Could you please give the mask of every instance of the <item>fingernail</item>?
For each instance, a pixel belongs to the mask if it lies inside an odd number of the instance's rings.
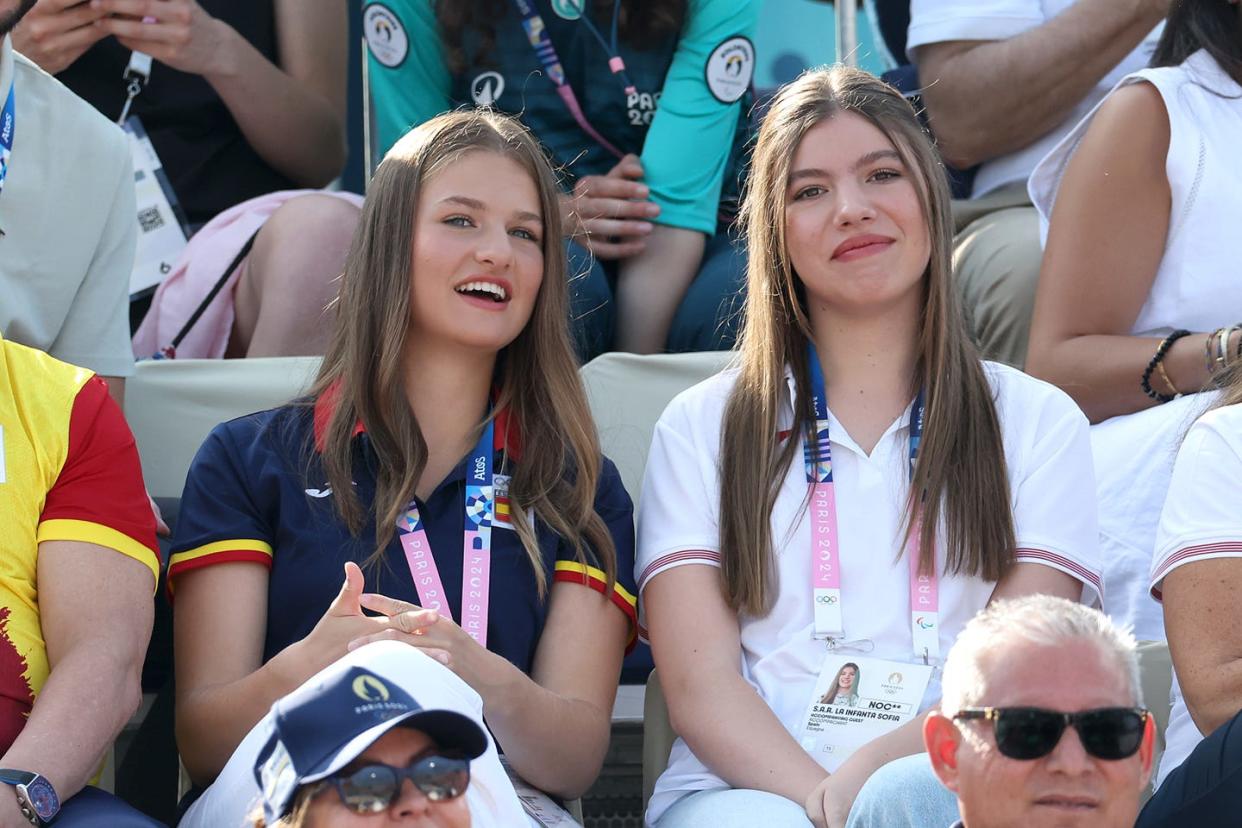
[[[646,198],[649,194],[650,190],[646,185],[638,185],[637,190],[639,198]]]
[[[647,206],[646,212],[650,216],[655,216],[660,214],[661,210],[660,206],[656,204],[652,203]]]
[[[646,234],[651,233],[653,229],[653,224],[646,222],[638,222],[638,228],[639,232]]]

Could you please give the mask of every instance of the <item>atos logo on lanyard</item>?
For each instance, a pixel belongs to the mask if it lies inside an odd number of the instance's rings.
[[[2,110],[0,110],[0,193],[2,193],[7,174],[15,136],[15,77],[10,83]]]

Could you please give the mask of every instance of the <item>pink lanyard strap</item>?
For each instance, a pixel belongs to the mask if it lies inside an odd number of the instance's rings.
[[[563,66],[549,36],[544,22],[529,0],[513,0],[522,19],[528,40],[556,89],[565,106],[580,128],[603,148],[618,158],[622,158],[626,155],[600,134],[587,119],[572,88],[568,83]],[[608,62],[611,70],[625,79],[628,94],[635,91],[625,74],[625,64],[617,54],[610,54]]]
[[[477,446],[470,457],[465,490],[465,512],[463,538],[462,615],[460,626],[482,646],[486,647],[490,589],[491,534],[495,508],[493,477],[494,423],[489,419]],[[452,614],[434,556],[416,503],[412,502],[398,522],[400,540],[421,607],[434,610],[451,619]]]
[[[809,363],[816,421],[807,431],[804,446],[804,459],[810,495],[814,637],[838,644],[845,636],[841,599],[840,537],[831,460],[831,447],[825,381],[814,344],[809,346]],[[926,575],[919,572],[920,546],[919,540],[920,520],[916,517],[911,539],[906,552],[910,569],[910,602],[912,641],[915,655],[926,662],[940,655],[938,628],[938,577],[936,573]],[[923,427],[924,411],[923,393],[919,393],[913,407],[910,426],[910,472],[913,477]]]

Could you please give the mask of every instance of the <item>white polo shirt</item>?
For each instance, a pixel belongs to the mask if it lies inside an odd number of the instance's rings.
[[[1049,565],[1083,582],[1083,600],[1100,600],[1095,487],[1087,420],[1071,399],[1057,388],[1000,364],[984,363],[1001,425],[1018,546],[1017,560]],[[910,623],[909,568],[900,551],[899,529],[908,491],[909,409],[887,429],[868,457],[829,411],[833,472],[840,536],[842,607],[846,639],[871,641],[870,657],[914,663]],[[719,374],[675,397],[656,426],[642,491],[636,571],[639,591],[666,570],[691,563],[720,566],[718,460],[723,411],[737,376],[736,368]],[[795,737],[825,654],[824,642],[813,640],[810,529],[805,471],[800,452],[786,474],[772,514],[771,528],[780,588],[771,612],[764,618],[741,617],[741,672]],[[946,655],[961,629],[988,601],[995,584],[979,578],[942,572],[939,585],[941,653]],[[651,800],[647,817],[652,824],[679,798],[702,789],[728,788],[678,740]],[[787,373],[789,397],[782,413],[783,429],[792,423],[795,380]],[[923,699],[923,710],[939,698],[939,683],[935,680]]]
[[[1242,404],[1210,410],[1191,427],[1178,453],[1157,534],[1151,576],[1151,593],[1159,601],[1163,579],[1175,569],[1204,560],[1224,558],[1242,558],[1242,510],[1238,509],[1236,500],[1237,482],[1242,473]],[[1171,693],[1172,709],[1166,735],[1166,746],[1157,772],[1157,788],[1204,737],[1191,718],[1175,674]]]
[[[8,36],[0,40],[0,99],[7,95],[11,79],[15,81],[14,145],[0,204],[0,330],[6,339],[45,351],[65,362],[87,367],[104,376],[126,376],[133,373],[133,355],[129,336],[128,295],[137,231],[131,150],[123,131],[30,61],[14,53]]]
[[[945,41],[993,41],[1009,39],[1046,23],[1073,5],[1078,0],[911,0],[907,52],[912,55],[917,47]],[[1077,104],[1062,123],[1045,135],[1022,149],[990,160],[981,165],[974,181],[972,196],[978,197],[1007,184],[1026,180],[1037,164],[1116,84],[1122,77],[1147,66],[1163,27],[1163,22],[1136,48],[1094,86],[1089,94]],[[936,79],[921,75],[920,83],[925,86]]]

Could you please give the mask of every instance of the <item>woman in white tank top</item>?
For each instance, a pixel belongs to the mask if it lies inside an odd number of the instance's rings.
[[[1147,582],[1154,535],[1178,442],[1193,419],[1211,403],[1211,395],[1198,394],[1227,366],[1242,358],[1242,280],[1239,276],[1237,216],[1242,215],[1242,168],[1235,161],[1242,130],[1242,46],[1238,6],[1221,0],[1192,0],[1175,6],[1150,68],[1129,75],[1036,169],[1030,180],[1031,196],[1043,219],[1046,242],[1026,370],[1065,389],[1093,421],[1092,440],[1099,485],[1102,559],[1106,561],[1103,608],[1118,622],[1131,624],[1140,639],[1164,638],[1160,607],[1148,597]]]

